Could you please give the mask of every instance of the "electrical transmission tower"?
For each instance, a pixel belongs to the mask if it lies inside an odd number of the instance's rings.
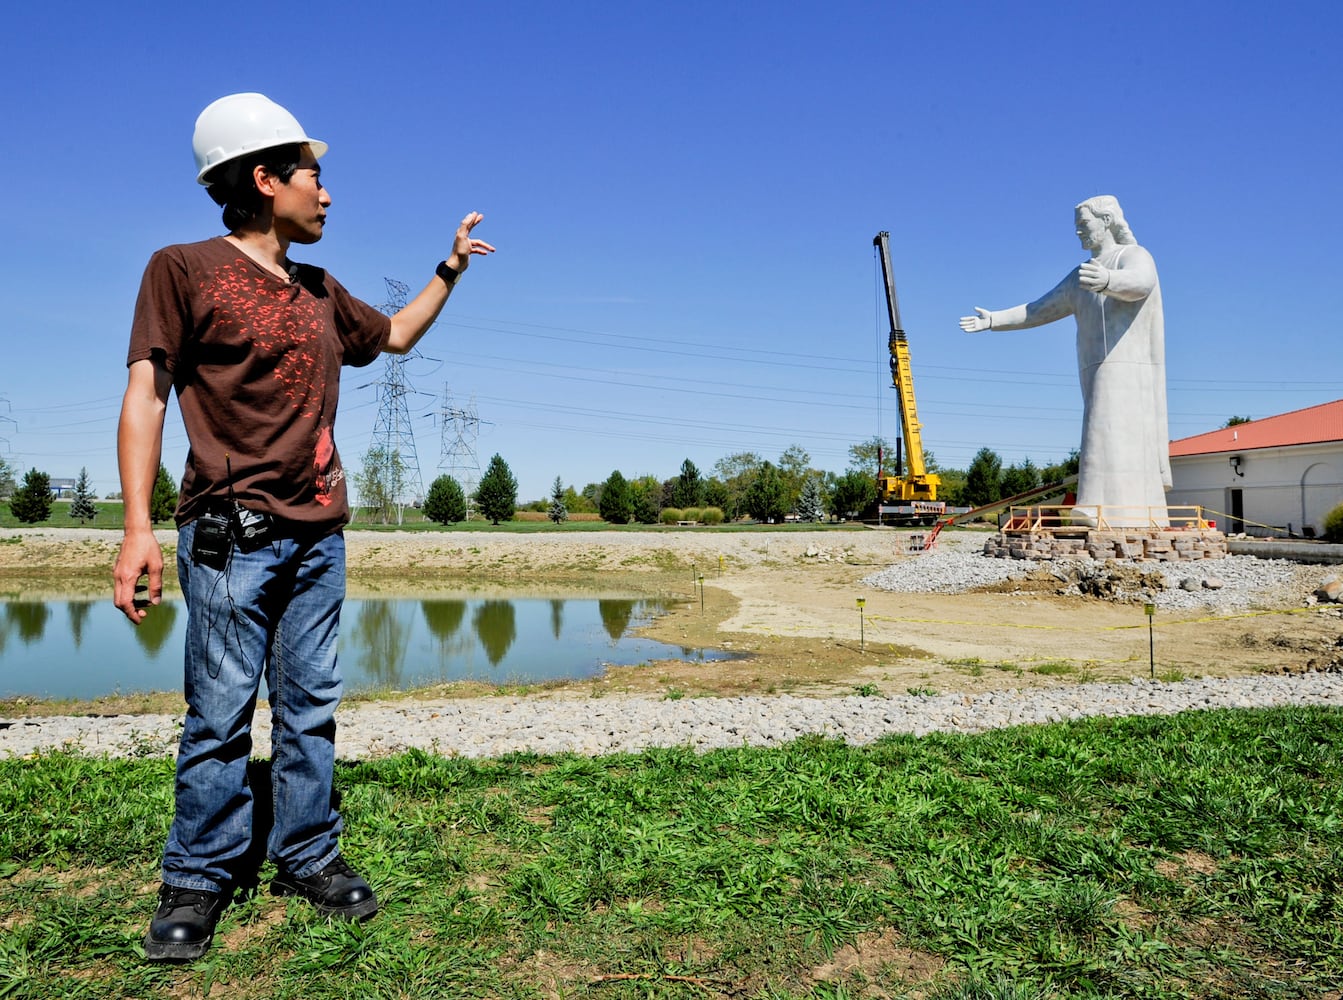
[[[382,379],[375,383],[378,394],[378,412],[373,433],[372,447],[382,453],[389,480],[384,484],[397,511],[397,522],[401,522],[402,512],[408,504],[422,502],[424,491],[407,398],[415,391],[406,378],[404,365],[413,355],[387,355]],[[378,308],[390,317],[406,305],[409,288],[405,283],[389,278],[384,278],[387,287],[388,301]]]
[[[0,436],[0,458],[9,453],[10,449],[10,443],[8,438]],[[0,424],[7,423],[12,424],[17,430],[17,422],[6,414],[0,416]],[[0,396],[0,406],[3,406],[7,412],[10,407],[10,402],[5,398]]]
[[[481,475],[477,452],[480,421],[474,395],[464,408],[454,406],[449,387],[445,382],[440,411],[441,444],[439,469],[457,481],[467,499],[468,517],[476,510],[473,497]]]

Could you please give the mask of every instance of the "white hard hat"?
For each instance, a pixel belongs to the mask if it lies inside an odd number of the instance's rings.
[[[197,182],[208,186],[205,176],[221,164],[251,153],[281,145],[308,143],[315,157],[321,157],[328,149],[328,144],[307,136],[301,125],[289,111],[259,93],[240,93],[223,97],[210,104],[198,115],[193,136],[193,150],[198,170]]]

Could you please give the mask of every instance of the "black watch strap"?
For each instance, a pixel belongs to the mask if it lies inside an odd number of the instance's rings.
[[[460,277],[460,272],[448,265],[445,261],[441,261],[437,266],[435,273],[450,289]]]

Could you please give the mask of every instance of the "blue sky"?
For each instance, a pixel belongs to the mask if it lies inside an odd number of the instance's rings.
[[[687,456],[706,474],[723,455],[750,450],[771,459],[798,443],[818,468],[843,471],[850,443],[898,433],[872,236],[888,229],[927,446],[944,466],[964,467],[980,446],[1042,464],[1062,459],[1080,438],[1080,406],[1071,321],[1020,333],[966,335],[956,322],[974,306],[1003,308],[1041,295],[1084,256],[1072,231],[1072,205],[1098,192],[1117,195],[1140,242],[1156,256],[1165,298],[1171,435],[1181,437],[1220,427],[1230,415],[1269,416],[1343,396],[1333,320],[1342,283],[1323,239],[1339,197],[1341,68],[1332,47],[1343,31],[1338,4],[1148,3],[1102,5],[691,2],[674,4],[498,3],[235,7],[232,22],[218,5],[25,5],[6,16],[7,54],[0,67],[7,136],[1,164],[8,242],[0,274],[7,358],[0,379],[0,444],[12,465],[70,477],[86,466],[100,494],[116,489],[115,438],[129,322],[143,265],[156,247],[219,234],[218,212],[195,182],[189,139],[196,114],[218,95],[255,89],[282,103],[331,148],[322,165],[334,202],[324,240],[294,256],[328,268],[359,297],[384,302],[384,276],[422,286],[466,210],[486,214],[478,233],[500,249],[474,265],[406,371],[423,481],[437,474],[443,431],[436,417],[446,384],[457,407],[476,399],[480,465],[499,452],[517,475],[522,500],[544,496],[557,475],[577,488],[610,474],[673,476]],[[372,437],[381,364],[346,372],[336,438],[347,466],[356,467]],[[165,464],[180,474],[187,447],[173,408],[165,438]]]

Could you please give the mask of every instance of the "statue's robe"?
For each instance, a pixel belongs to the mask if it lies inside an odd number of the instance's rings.
[[[1077,499],[1079,518],[1098,505],[1110,525],[1167,524],[1165,490],[1171,486],[1164,350],[1164,323],[1160,288],[1155,264],[1149,252],[1135,244],[1120,244],[1104,252],[1096,261],[1110,272],[1109,284],[1100,294],[1081,288],[1076,268],[1050,291],[1030,304],[991,313],[993,330],[1026,329],[1074,315],[1077,325],[1077,359],[1084,406]]]

